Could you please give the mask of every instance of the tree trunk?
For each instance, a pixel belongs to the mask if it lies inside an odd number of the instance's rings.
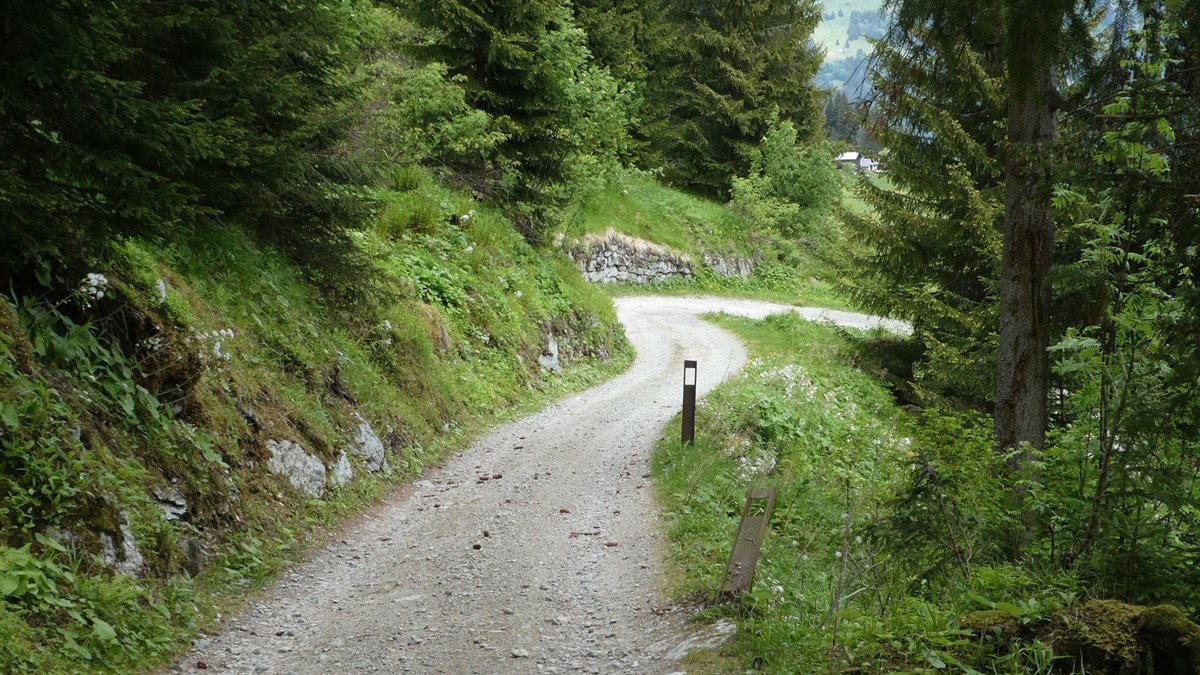
[[[1039,52],[1049,38],[1031,21],[1009,26],[1009,75],[1008,136],[1010,144],[1006,168],[1006,195],[1001,272],[995,423],[997,451],[1009,454],[1008,469],[1010,478],[1014,480],[1013,505],[1019,512],[1019,525],[1010,533],[1009,556],[1016,558],[1030,538],[1036,522],[1024,499],[1027,488],[1018,482],[1038,480],[1031,462],[1044,446],[1047,421],[1046,397],[1049,369],[1048,345],[1051,290],[1049,278],[1054,239],[1054,226],[1050,203],[1049,159],[1050,145],[1056,134],[1056,122],[1050,94],[1053,89],[1054,65]]]

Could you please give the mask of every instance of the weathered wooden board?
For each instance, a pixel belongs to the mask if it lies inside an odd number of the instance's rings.
[[[743,508],[741,519],[722,581],[721,596],[726,599],[740,597],[752,587],[757,563],[776,498],[776,491],[774,487],[750,489]]]

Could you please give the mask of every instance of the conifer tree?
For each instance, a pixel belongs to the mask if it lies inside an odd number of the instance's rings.
[[[996,122],[1004,117],[1003,72],[996,53],[974,46],[989,43],[992,27],[980,23],[973,32],[944,34],[922,27],[895,35],[878,45],[871,72],[874,95],[869,121],[872,137],[887,149],[887,184],[862,175],[855,190],[873,209],[862,213],[847,211],[842,217],[853,240],[842,265],[843,290],[866,309],[908,320],[927,349],[926,360],[938,366],[921,368],[926,392],[949,394],[983,411],[990,408],[993,393],[995,308],[1001,219],[1002,167],[999,151],[1004,137]]]
[[[732,176],[744,174],[749,168],[748,153],[770,128],[772,120],[791,122],[803,139],[812,138],[821,125],[820,98],[811,81],[823,58],[818,49],[808,46],[811,34],[820,19],[820,5],[813,1],[739,0],[721,3],[687,1],[672,4],[666,17],[674,32],[650,58],[654,67],[648,86],[648,108],[642,133],[651,141],[651,162],[663,166],[667,177],[699,190],[725,195]]]
[[[0,248],[7,264],[22,264],[39,255],[70,256],[91,242],[116,233],[158,234],[203,221],[243,223],[284,246],[310,265],[338,268],[354,250],[344,234],[366,215],[351,186],[364,183],[361,169],[338,153],[349,122],[328,114],[347,93],[348,71],[357,58],[355,12],[362,7],[354,0],[333,3],[260,1],[251,2],[159,3],[143,0],[115,3],[85,1],[50,5],[16,0],[0,6],[0,85],[5,93],[0,115]]]
[[[586,34],[576,26],[567,5],[560,0],[513,2],[506,0],[411,0],[411,14],[430,34],[429,46],[421,51],[429,57],[446,63],[456,73],[467,77],[467,91],[473,103],[494,117],[508,137],[498,148],[506,175],[499,185],[501,201],[528,238],[535,241],[545,233],[560,208],[572,200],[578,187],[601,174],[625,152],[635,101],[630,89],[603,67],[595,64],[586,45]]]

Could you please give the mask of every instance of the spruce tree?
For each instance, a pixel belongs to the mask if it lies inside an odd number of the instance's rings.
[[[540,240],[565,205],[571,202],[579,185],[597,177],[627,151],[627,131],[636,102],[630,90],[604,67],[594,63],[586,44],[586,34],[576,26],[568,6],[559,0],[512,2],[508,0],[411,0],[410,12],[428,32],[428,46],[419,50],[423,56],[445,62],[454,72],[467,77],[467,91],[472,103],[494,117],[508,138],[499,148],[503,180],[485,189],[498,189],[500,201],[530,240]]]
[[[363,7],[354,0],[321,4],[314,0],[192,3],[160,3],[138,0],[118,4],[87,1],[49,5],[16,0],[0,7],[0,83],[5,93],[0,112],[0,248],[7,264],[21,265],[38,256],[72,257],[92,243],[115,234],[164,234],[201,222],[236,222],[250,227],[328,273],[341,267],[356,250],[344,235],[366,215],[354,190],[365,181],[363,171],[339,152],[349,121],[330,114],[348,94],[348,72],[358,58],[354,14]]]
[[[738,0],[724,3],[684,2],[672,4],[666,17],[674,33],[650,58],[654,68],[647,86],[648,107],[642,132],[650,140],[651,156],[648,161],[662,167],[668,179],[711,194],[726,195],[732,176],[745,174],[749,167],[748,154],[768,130],[773,120],[792,123],[802,138],[812,138],[821,126],[820,96],[811,83],[823,57],[818,48],[808,46],[811,33],[820,20],[820,5],[814,1]]]
[[[998,124],[1004,109],[1003,71],[996,52],[975,46],[988,44],[993,27],[979,23],[971,33],[938,33],[925,26],[897,34],[879,45],[871,66],[874,93],[869,121],[872,137],[886,148],[886,183],[861,175],[855,190],[872,208],[865,212],[846,211],[842,216],[852,240],[846,257],[840,261],[844,291],[865,309],[909,320],[927,351],[921,384],[926,393],[948,395],[982,411],[991,408],[995,351],[994,329],[1001,219],[1003,133]]]

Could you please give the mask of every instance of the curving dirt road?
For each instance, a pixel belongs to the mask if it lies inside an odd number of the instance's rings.
[[[679,410],[683,359],[698,360],[698,393],[703,394],[744,365],[745,351],[733,336],[697,318],[698,314],[716,311],[756,317],[796,308],[744,300],[707,298],[632,297],[615,300],[619,315],[637,352],[636,362],[625,375],[527,418],[499,428],[416,483],[406,497],[389,504],[342,535],[343,539],[290,571],[242,615],[225,622],[223,635],[200,640],[174,671],[196,671],[200,662],[214,672],[279,673],[666,673],[695,634],[681,612],[668,607],[660,587],[666,552],[649,483],[648,456],[665,423]],[[848,313],[797,309],[808,318],[859,327],[880,325],[903,331],[903,325]]]

